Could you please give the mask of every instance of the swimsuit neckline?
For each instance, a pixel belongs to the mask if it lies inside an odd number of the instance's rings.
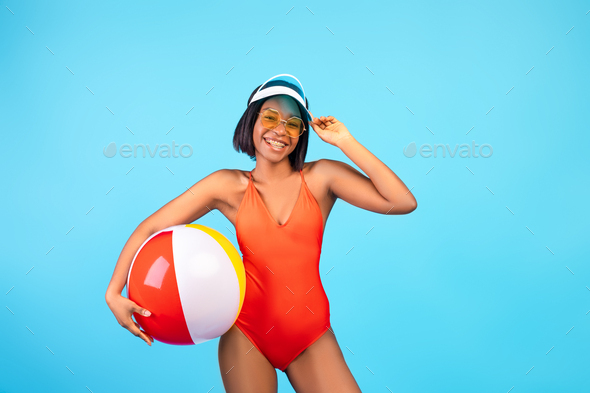
[[[273,218],[261,197],[258,191],[254,185],[252,180],[251,171],[249,173],[249,184],[254,188],[254,192],[258,197],[264,209],[271,220],[277,227],[281,228],[286,226],[291,220],[300,202],[303,191],[305,184],[304,178],[301,170],[300,169],[301,180],[302,180],[297,200],[287,220],[282,224],[278,224],[278,222]]]

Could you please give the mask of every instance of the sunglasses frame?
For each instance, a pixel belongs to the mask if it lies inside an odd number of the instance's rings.
[[[286,125],[288,121],[294,118],[300,120],[302,124],[303,128],[303,130],[300,134],[296,136],[290,136],[287,131],[287,135],[291,138],[296,138],[302,135],[306,130],[305,124],[303,120],[301,118],[294,116],[286,120],[283,120],[280,115],[280,114],[276,109],[272,108],[268,108],[263,111],[257,113],[261,114],[269,110],[275,112],[279,118],[279,122],[273,129],[269,129],[269,128],[262,126],[266,129],[272,130],[279,126],[279,124],[284,123],[285,123],[285,131],[286,129]],[[261,122],[262,124],[262,120],[261,118]]]

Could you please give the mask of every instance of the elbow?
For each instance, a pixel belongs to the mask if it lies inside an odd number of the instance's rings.
[[[395,205],[394,204],[395,208],[391,208],[385,213],[383,214],[388,215],[395,215],[408,214],[416,210],[417,206],[417,202],[413,197],[412,200],[402,203]]]
[[[113,298],[113,294],[108,290],[107,291],[105,294],[105,300],[106,304],[110,307],[112,296]]]
[[[405,214],[408,214],[416,210],[417,206],[417,201],[414,196],[410,193],[410,197],[408,201],[407,202],[407,208],[405,212]]]
[[[410,202],[409,200],[408,203],[408,209],[406,213],[407,214],[413,212],[417,207],[417,201],[412,194]]]
[[[413,202],[408,204],[404,204],[403,206],[399,206],[395,209],[389,209],[391,210],[385,214],[388,215],[399,215],[408,214],[416,210],[417,206],[417,202]]]
[[[408,214],[414,211],[417,207],[417,203],[413,203],[403,207],[398,210],[398,214]]]

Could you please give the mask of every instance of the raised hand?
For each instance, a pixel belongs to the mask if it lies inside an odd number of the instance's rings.
[[[319,118],[314,117],[312,113],[310,112],[313,118],[312,122],[309,123],[320,138],[324,141],[337,147],[339,142],[347,138],[352,138],[352,136],[345,125],[332,116],[327,117],[323,116]]]

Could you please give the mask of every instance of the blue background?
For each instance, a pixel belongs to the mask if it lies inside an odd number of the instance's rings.
[[[151,348],[119,326],[103,298],[118,257],[129,236],[141,221],[211,172],[221,168],[253,169],[253,161],[232,149],[233,132],[253,89],[275,74],[292,73],[303,83],[314,116],[332,115],[344,123],[356,139],[392,169],[412,191],[418,202],[417,210],[406,216],[383,216],[337,201],[327,223],[319,272],[331,303],[331,320],[347,362],[363,392],[587,392],[590,321],[590,272],[587,243],[589,224],[588,196],[590,5],[586,2],[344,2],[72,2],[28,2],[0,1],[0,126],[2,138],[2,238],[0,334],[0,392],[161,392],[223,392],[217,357],[218,339],[197,346],[177,347],[156,342]],[[172,143],[192,145],[190,158],[106,158],[102,151],[107,145]],[[492,157],[405,157],[402,150],[411,144],[472,144],[491,144]],[[312,132],[307,161],[328,158],[355,164]],[[196,221],[219,230],[238,247],[231,223],[217,210]],[[279,391],[293,391],[284,373],[279,372]]]

